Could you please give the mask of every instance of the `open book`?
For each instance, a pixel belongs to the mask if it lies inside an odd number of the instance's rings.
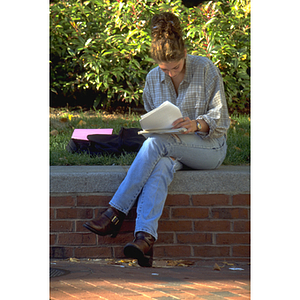
[[[186,128],[182,128],[172,129],[172,123],[179,118],[182,118],[182,115],[178,107],[167,100],[158,107],[149,112],[141,117],[140,124],[143,130],[138,132],[138,134],[142,134],[148,136],[153,133],[163,134],[172,133],[178,133],[183,132],[187,130]]]

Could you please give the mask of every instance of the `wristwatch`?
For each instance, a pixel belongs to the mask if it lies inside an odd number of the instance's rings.
[[[197,130],[197,131],[201,131],[202,127],[202,126],[198,120],[196,120]]]

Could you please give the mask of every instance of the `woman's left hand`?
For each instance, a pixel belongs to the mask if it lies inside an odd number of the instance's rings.
[[[182,133],[186,134],[197,131],[197,127],[196,120],[190,120],[190,118],[188,117],[183,117],[185,118],[180,118],[173,122],[175,123],[171,124],[173,125],[173,129],[181,128],[185,128],[188,130]]]

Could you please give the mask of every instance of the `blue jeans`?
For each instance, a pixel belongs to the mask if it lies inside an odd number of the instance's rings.
[[[149,233],[157,240],[157,236],[158,221],[162,213],[168,192],[168,186],[172,182],[175,171],[182,169],[184,165],[193,169],[214,169],[221,165],[226,156],[227,146],[225,137],[209,139],[203,139],[195,134],[180,135],[158,134],[150,137],[146,140],[138,153],[125,178],[114,195],[109,204],[127,215],[137,199],[137,216],[136,220],[135,233],[141,231]]]

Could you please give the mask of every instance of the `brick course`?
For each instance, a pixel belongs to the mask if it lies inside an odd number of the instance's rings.
[[[250,256],[250,194],[229,195],[225,194],[203,194],[199,195],[179,194],[169,194],[159,224],[158,232],[159,236],[154,248],[154,256],[158,258],[222,259],[233,260],[249,260]],[[123,246],[133,239],[133,233],[135,225],[136,211],[136,205],[130,212],[124,222],[120,232],[116,238],[96,236],[82,226],[86,221],[97,217],[107,206],[113,194],[98,194],[51,194],[50,201],[50,254],[52,258],[67,258],[71,257],[84,258],[123,258]]]

